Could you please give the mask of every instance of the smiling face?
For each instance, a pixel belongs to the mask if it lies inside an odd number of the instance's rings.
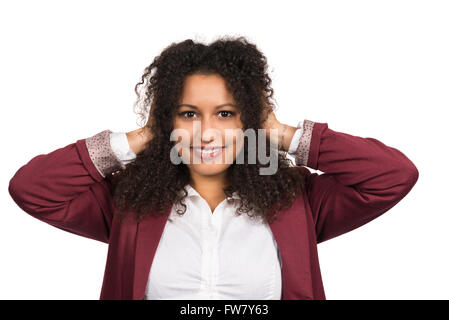
[[[178,144],[178,153],[193,175],[211,176],[224,173],[228,167],[232,164],[243,145],[239,132],[244,128],[240,118],[240,112],[231,93],[227,90],[224,79],[218,75],[202,75],[196,74],[186,77],[183,89],[174,119],[174,129],[182,129],[183,136],[177,140]]]

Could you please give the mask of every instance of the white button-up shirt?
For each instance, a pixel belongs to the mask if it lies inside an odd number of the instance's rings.
[[[280,299],[282,290],[281,271],[281,257],[269,225],[259,217],[255,220],[244,213],[238,216],[235,213],[240,200],[235,192],[232,198],[223,200],[212,212],[206,200],[191,186],[187,184],[186,211],[182,217],[177,214],[175,209],[182,209],[181,205],[174,205],[164,229],[153,260],[146,288],[145,298],[150,300],[159,299],[185,300],[192,299],[228,299],[253,300]],[[126,134],[113,132],[110,137],[111,147],[114,152],[125,164],[133,160],[136,156],[129,147]],[[302,131],[302,126],[294,135],[288,151],[291,155],[296,151]]]
[[[183,216],[179,216],[174,210],[183,208],[178,205],[173,207],[162,235],[152,264],[147,285],[145,299],[281,299],[281,271],[276,242],[273,237],[269,226],[260,219],[251,222],[247,214],[235,215],[239,200],[235,193],[233,199],[224,199],[212,212],[207,202],[195,189],[187,185],[188,196],[185,201],[187,209]]]

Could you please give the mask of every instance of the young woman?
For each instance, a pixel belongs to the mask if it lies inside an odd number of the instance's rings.
[[[317,252],[317,244],[357,228],[386,212],[406,196],[418,179],[418,169],[402,152],[373,138],[364,138],[331,130],[326,123],[301,120],[296,127],[278,122],[273,112],[271,80],[267,73],[266,58],[255,45],[241,38],[221,38],[208,45],[188,40],[170,45],[147,67],[136,87],[138,113],[148,122],[140,128],[126,133],[106,130],[46,154],[36,156],[18,170],[10,181],[9,192],[19,207],[34,217],[69,232],[108,243],[109,249],[100,299],[325,299]],[[325,172],[323,174],[311,173],[305,166]],[[266,174],[263,170],[274,164],[274,170]],[[286,155],[288,151],[295,159],[294,165]]]

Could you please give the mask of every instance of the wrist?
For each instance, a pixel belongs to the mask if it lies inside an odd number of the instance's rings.
[[[292,141],[294,135],[297,129],[298,128],[294,127],[285,124],[281,124],[281,129],[278,129],[279,137],[278,136],[279,146],[279,150],[286,152],[288,152],[289,147]]]
[[[277,130],[277,137],[278,149],[281,151],[288,152],[289,147],[292,141],[293,137],[295,133],[298,128],[287,125],[279,122],[279,123],[272,128],[273,129]]]
[[[126,133],[126,136],[128,140],[129,145],[131,149],[136,155],[141,152],[142,152],[145,147],[145,146],[151,139],[148,128],[144,127],[145,128],[139,128],[135,130]]]

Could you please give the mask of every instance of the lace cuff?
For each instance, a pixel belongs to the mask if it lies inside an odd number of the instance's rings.
[[[303,125],[303,132],[300,139],[295,158],[295,164],[298,166],[303,165],[307,166],[309,154],[310,145],[311,141],[314,122],[309,120],[304,120]],[[300,126],[300,124],[297,125]]]
[[[111,130],[105,130],[91,137],[85,139],[86,144],[89,155],[92,161],[96,168],[103,178],[112,173],[125,168],[125,164],[121,161],[113,151],[110,144],[110,136]]]

